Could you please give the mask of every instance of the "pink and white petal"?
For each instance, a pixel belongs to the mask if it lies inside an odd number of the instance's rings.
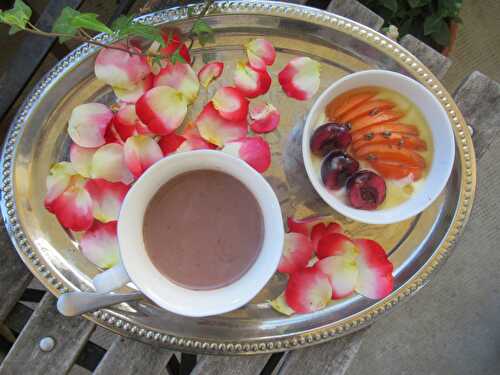
[[[96,77],[100,80],[116,88],[129,89],[136,84],[150,73],[150,69],[145,56],[134,55],[124,51],[114,49],[102,48],[97,57],[94,68]],[[128,49],[126,43],[118,43],[114,45],[124,49]],[[141,51],[135,47],[130,47],[130,51],[140,53]]]
[[[198,79],[202,86],[206,88],[214,81],[222,75],[224,67],[224,63],[220,61],[213,61],[206,64],[199,70],[198,75]]]
[[[151,72],[155,75],[159,73],[161,69],[165,67],[169,62],[167,58],[157,60],[156,58],[154,61],[153,57],[148,56],[147,58],[147,62],[149,66]],[[159,54],[161,49],[161,46],[157,41],[153,41],[147,51],[147,53],[151,55],[155,54]]]
[[[95,147],[99,147],[105,143],[105,135],[108,125],[113,117],[113,113],[106,105],[99,103],[85,103],[74,108],[71,114],[68,126],[68,133],[74,143],[75,143],[82,147],[86,147],[90,148]]]
[[[186,140],[186,138],[174,132],[164,136],[159,139],[158,143],[162,151],[164,156],[166,156],[178,150],[179,146],[181,146]]]
[[[90,196],[84,188],[85,179],[78,175],[72,175],[66,189],[54,199],[50,200],[45,199],[45,206],[48,211],[54,214],[62,226],[76,232],[87,230],[92,224],[94,219],[92,212],[92,201]]]
[[[136,113],[139,118],[148,128],[152,133],[160,135],[167,135],[176,129],[182,124],[187,112],[187,101],[183,94],[168,86],[159,86],[151,89],[144,94],[136,103]]]
[[[198,95],[199,87],[199,82],[196,74],[189,64],[181,63],[176,63],[174,64],[169,64],[159,72],[159,73],[154,79],[154,87],[163,86],[168,86],[182,93],[189,103],[193,103]]]
[[[105,223],[118,220],[121,205],[130,187],[120,182],[113,183],[102,179],[91,179],[86,182],[85,188],[90,195],[92,200],[93,214],[94,218]]]
[[[121,139],[125,141],[129,137],[137,134],[137,130],[136,130],[138,122],[140,122],[136,114],[135,105],[131,104],[124,104],[115,114],[113,120],[113,124],[115,128]]]
[[[187,138],[179,147],[178,146],[177,152],[181,152],[198,150],[211,149],[211,150],[216,149],[216,146],[212,144],[207,142],[200,136],[195,136]]]
[[[105,138],[106,144],[112,143],[116,143],[123,144],[123,141],[120,135],[116,129],[113,120],[108,126],[108,127],[105,134]]]
[[[246,119],[241,121],[230,121],[223,118],[215,108],[212,102],[208,102],[196,119],[195,123],[202,138],[208,142],[217,146],[222,147],[225,143],[245,136],[248,130],[248,126]]]
[[[246,162],[260,173],[264,173],[269,167],[271,163],[271,153],[269,144],[260,136],[255,136],[253,137],[244,137],[235,141],[227,142],[222,150],[224,152],[239,158]]]
[[[356,285],[355,291],[370,299],[380,299],[385,297],[393,291],[393,286],[394,282],[392,273],[393,269],[393,265],[389,260],[385,251],[382,246],[375,241],[367,239],[355,239],[354,243],[359,248],[360,254],[357,259],[359,274]]]
[[[285,302],[284,292],[279,295],[279,296],[272,300],[268,301],[272,308],[278,312],[287,316],[291,316],[296,312]]]
[[[317,257],[321,259],[332,256],[350,256],[354,257],[358,255],[359,251],[357,247],[351,239],[345,235],[340,233],[329,233],[320,239],[317,246],[316,253]]]
[[[269,89],[272,81],[270,75],[266,70],[260,71],[253,68],[247,63],[241,62],[237,64],[233,77],[236,88],[240,90],[243,95],[249,98],[253,98],[266,93]]]
[[[322,223],[315,224],[312,228],[310,236],[314,249],[317,249],[318,244],[321,239],[326,235],[330,233],[343,233],[342,228],[339,224],[334,222],[330,223],[326,223],[320,222]]]
[[[303,269],[291,274],[285,292],[285,301],[293,310],[299,313],[307,313],[317,311],[325,307],[331,299],[332,293],[332,289],[327,275],[326,275],[318,269],[313,267]]]
[[[87,148],[81,147],[74,143],[70,147],[69,157],[74,170],[84,177],[90,177],[91,175],[92,159],[94,155],[98,148]]]
[[[260,71],[264,71],[268,68],[264,60],[252,52],[248,50],[247,49],[248,64],[254,69]]]
[[[153,74],[148,74],[145,78],[141,80],[137,83],[127,88],[113,87],[113,91],[119,100],[125,103],[131,104],[135,104],[140,97],[147,91],[153,87],[153,78],[154,78]]]
[[[47,192],[45,198],[45,205],[50,205],[52,201],[61,195],[68,187],[71,181],[71,177],[77,173],[74,168],[72,164],[68,162],[60,162],[53,165],[50,170],[46,180],[46,184]]]
[[[127,139],[124,146],[124,151],[125,163],[132,174],[137,178],[148,168],[157,161],[161,159],[163,156],[162,150],[158,144],[152,137],[144,135],[137,135]]]
[[[124,154],[124,146],[117,143],[110,143],[99,148],[95,153],[92,159],[91,176],[94,179],[104,179],[110,182],[122,182],[126,184],[130,184],[134,180],[133,176],[128,169],[125,163]]]
[[[319,269],[322,272],[328,276],[332,289],[332,299],[340,299],[351,295],[354,291],[358,276],[359,273],[356,261],[349,257],[341,256],[332,256],[321,259],[317,262],[314,267]]]
[[[304,234],[308,236],[311,234],[312,229],[316,224],[321,223],[327,224],[335,221],[331,216],[313,216],[308,218],[300,219],[296,219],[292,217],[288,217],[287,220],[288,230],[291,232],[295,232]],[[341,227],[339,232],[342,232]]]
[[[276,56],[276,52],[271,42],[265,39],[261,38],[251,40],[248,44],[247,42],[246,46],[247,54],[251,54],[255,55],[263,60],[266,65],[271,65],[274,63]]]
[[[279,74],[278,77],[280,84],[284,92],[290,97],[300,100],[308,100],[317,92],[320,82],[320,64],[308,57],[296,57],[291,60]]]
[[[248,114],[249,102],[238,89],[231,87],[221,87],[216,92],[212,100],[212,102],[215,108],[224,119],[232,121],[237,121],[244,120]]]
[[[250,109],[249,114],[250,120],[251,118],[250,126],[253,131],[257,133],[265,133],[270,132],[277,128],[280,121],[280,113],[272,104],[268,103],[258,103]]]
[[[96,222],[89,230],[84,233],[80,242],[81,250],[84,256],[90,261],[100,268],[110,268],[117,264],[120,259],[119,252],[119,248],[117,236],[117,221],[111,221],[113,222],[105,223]]]
[[[292,273],[297,271],[306,267],[313,253],[312,245],[307,236],[299,233],[286,233],[285,238],[283,252],[278,267],[278,271],[284,273]]]

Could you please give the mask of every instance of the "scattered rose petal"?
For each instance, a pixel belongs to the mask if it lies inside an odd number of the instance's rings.
[[[127,104],[122,106],[115,114],[113,120],[113,124],[120,138],[124,141],[131,136],[139,134],[146,134],[150,133],[146,125],[141,122],[136,113],[135,105]]]
[[[139,98],[147,91],[153,87],[153,78],[154,78],[153,74],[148,74],[146,77],[137,83],[125,89],[126,88],[113,87],[114,92],[118,99],[122,102],[132,104],[136,103]]]
[[[339,233],[330,233],[321,238],[318,243],[316,251],[316,254],[319,259],[321,259],[332,256],[339,256],[352,253],[356,254],[359,252],[357,248],[351,239],[343,234]]]
[[[246,162],[260,173],[265,172],[269,167],[271,163],[271,153],[269,144],[260,136],[256,136],[252,137],[245,137],[226,143],[222,151],[232,155],[238,157]]]
[[[285,233],[285,239],[283,253],[278,267],[278,271],[284,273],[292,273],[304,268],[305,268],[313,253],[313,247],[308,237],[299,233]]]
[[[310,237],[313,245],[313,248],[316,249],[320,240],[326,235],[330,233],[343,233],[342,227],[337,223],[333,222],[331,223],[321,223],[315,224],[311,231]]]
[[[325,307],[330,300],[332,295],[332,289],[328,277],[317,268],[306,268],[291,274],[285,291],[285,300],[290,307],[295,311],[299,313],[305,313],[317,311]]]
[[[169,43],[169,35],[164,33],[163,38],[166,46],[160,50],[163,55],[171,56],[174,52],[179,51],[179,55],[184,59],[186,63],[191,64],[192,61],[189,52],[189,50],[185,43],[183,43],[179,33],[174,32]]]
[[[128,184],[133,181],[133,177],[125,164],[124,153],[124,148],[121,144],[115,143],[107,144],[99,148],[95,153],[92,159],[91,177],[95,179],[99,178],[104,179],[110,182],[121,182]]]
[[[320,81],[320,64],[308,57],[296,57],[291,60],[279,74],[278,77],[279,81],[284,92],[290,97],[300,100],[308,100],[315,94],[319,87]]]
[[[85,103],[74,108],[69,119],[68,133],[71,138],[78,146],[91,148],[100,146],[105,143],[105,135],[108,125],[113,117],[113,113],[106,105],[98,103]]]
[[[206,64],[202,67],[198,73],[198,77],[199,81],[203,87],[207,88],[210,84],[221,76],[223,72],[224,67],[224,63],[220,61],[213,61]]]
[[[296,219],[292,217],[287,217],[287,224],[289,232],[293,232],[300,233],[310,236],[312,229],[316,224],[321,223],[325,224],[330,223],[334,221],[331,216],[315,216],[302,219]]]
[[[150,73],[150,69],[148,65],[146,57],[139,55],[134,55],[124,51],[113,49],[103,48],[97,56],[95,64],[95,74],[98,79],[116,88],[130,89],[137,84]],[[128,49],[126,43],[117,43],[113,46],[119,47],[124,49]],[[129,50],[136,53],[141,53],[140,49],[131,46]]]
[[[90,195],[92,202],[93,215],[95,219],[105,223],[118,220],[118,217],[121,205],[130,187],[120,182],[113,183],[102,179],[90,179],[85,184],[85,188]]]
[[[272,44],[268,40],[261,38],[251,40],[248,44],[247,42],[246,47],[247,53],[250,61],[250,55],[253,55],[259,58],[267,65],[271,65],[274,63],[276,56],[276,52]]]
[[[222,147],[225,143],[242,137],[246,135],[248,130],[248,126],[246,119],[241,121],[230,121],[223,118],[215,108],[212,102],[208,102],[195,120],[195,124],[197,127],[202,138],[211,143],[220,147]]]
[[[196,74],[189,64],[179,63],[173,64],[171,63],[161,70],[154,80],[154,87],[163,86],[168,86],[178,91],[183,94],[189,103],[192,103],[197,97],[199,89],[199,83]]]
[[[273,300],[270,300],[269,302],[272,308],[278,312],[283,314],[289,316],[293,315],[295,312],[286,302],[285,300],[284,293],[283,293]]]
[[[106,144],[111,143],[116,143],[123,144],[123,141],[115,127],[113,120],[108,126],[104,137],[106,142]]]
[[[270,132],[277,128],[280,121],[280,113],[272,104],[268,103],[259,103],[251,108],[249,114],[251,121],[250,126],[253,131],[257,133],[265,133]]]
[[[47,177],[46,182],[47,193],[45,197],[45,205],[49,204],[59,196],[66,190],[70,183],[72,176],[77,174],[77,172],[72,164],[68,162],[59,162],[52,166]]]
[[[91,173],[92,159],[97,149],[98,148],[87,148],[81,147],[74,143],[70,146],[70,150],[69,154],[71,163],[76,172],[85,177],[90,177]]]
[[[186,142],[186,138],[173,132],[160,138],[158,142],[159,145],[162,151],[164,156],[166,156],[176,151],[182,143]]]
[[[136,113],[139,118],[154,134],[163,135],[169,134],[181,125],[187,113],[187,101],[183,94],[168,86],[159,86],[151,89],[144,94],[136,103]]]
[[[238,89],[231,87],[221,87],[216,92],[212,100],[212,102],[215,108],[224,119],[232,121],[239,121],[243,120],[247,117],[248,113],[249,101],[241,93]]]
[[[148,168],[163,157],[163,154],[161,149],[157,142],[151,137],[143,135],[136,135],[127,139],[124,146],[124,151],[125,163],[132,174],[137,178]]]
[[[262,71],[256,70],[246,63],[238,63],[234,72],[234,83],[237,89],[239,89],[243,95],[249,98],[253,98],[266,93],[269,89],[272,81],[268,72],[264,70]]]
[[[117,237],[117,222],[101,223],[96,221],[92,227],[83,234],[80,244],[83,255],[90,261],[101,268],[111,268],[119,262],[119,247]]]
[[[388,259],[387,255],[383,248],[375,241],[367,239],[355,239],[354,243],[360,251],[359,257],[357,259],[359,274],[356,285],[355,290],[359,293],[368,298],[375,299],[380,299],[385,297],[393,291],[393,265]]]
[[[345,256],[332,256],[322,259],[315,264],[315,267],[328,276],[332,289],[332,299],[340,299],[351,295],[354,291],[359,272],[355,258],[349,255]]]
[[[254,69],[260,71],[264,71],[268,68],[264,60],[252,52],[248,50],[247,49],[248,64]]]

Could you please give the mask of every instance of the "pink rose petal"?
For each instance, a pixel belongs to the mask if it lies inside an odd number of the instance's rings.
[[[340,256],[349,253],[356,253],[358,252],[357,248],[351,239],[343,234],[339,233],[329,233],[320,239],[317,246],[316,253],[317,257],[321,259],[332,256]]]
[[[108,107],[103,104],[97,103],[85,103],[74,108],[69,119],[68,130],[68,134],[75,143],[80,146],[89,148],[101,146],[105,143],[105,135],[108,125],[113,117],[113,113]]]
[[[276,52],[272,44],[267,40],[262,38],[258,38],[252,40],[248,43],[246,45],[247,54],[250,55],[253,55],[261,59],[265,64],[270,66],[274,63],[276,56]],[[249,56],[249,61],[251,57]]]
[[[92,200],[93,214],[94,218],[105,223],[118,220],[118,216],[120,211],[121,205],[130,187],[120,182],[113,183],[102,179],[93,179],[86,181],[85,188],[90,195]]]
[[[280,121],[280,114],[276,108],[272,104],[268,103],[259,103],[251,108],[249,114],[251,121],[250,126],[253,131],[257,133],[265,133],[270,132],[277,128]]]
[[[112,143],[116,143],[123,144],[123,141],[116,129],[113,121],[108,125],[104,138],[105,137],[106,144]]]
[[[279,74],[278,77],[279,81],[284,92],[290,97],[300,100],[308,100],[315,94],[319,87],[320,81],[320,64],[308,57],[296,57],[291,60]]]
[[[149,129],[152,133],[160,135],[166,135],[172,132],[182,124],[187,112],[187,101],[183,94],[168,86],[159,86],[151,89],[144,94],[136,103],[136,113],[139,118]]]
[[[124,141],[130,137],[134,135],[148,133],[149,129],[140,121],[136,113],[135,105],[131,104],[126,104],[121,107],[115,114],[113,120],[113,124],[120,138]]]
[[[317,268],[306,268],[291,274],[285,291],[285,300],[292,309],[299,313],[307,313],[316,311],[325,307],[330,300],[332,295],[332,289],[328,277]]]
[[[220,61],[213,61],[206,64],[202,67],[198,73],[198,77],[199,81],[203,87],[207,88],[210,84],[221,76],[223,72],[224,67],[224,63]]]
[[[175,133],[171,133],[169,134],[164,136],[159,139],[158,143],[162,151],[164,156],[166,156],[170,154],[175,152],[186,140],[186,138],[182,136]]]
[[[90,261],[101,268],[110,268],[117,264],[120,260],[119,251],[119,247],[117,237],[117,222],[113,221],[108,223],[101,223],[96,221],[92,227],[83,234],[80,244],[83,255]]]
[[[95,66],[95,74],[98,79],[116,88],[130,89],[137,84],[150,73],[150,69],[148,65],[146,57],[137,55],[133,55],[126,52],[114,49],[102,48],[96,59]],[[130,50],[137,53],[142,52],[137,47],[130,47]],[[126,43],[117,43],[116,46],[127,49]]]
[[[94,155],[98,148],[87,148],[81,147],[74,143],[70,146],[70,150],[69,154],[71,163],[76,172],[85,177],[90,177],[91,175],[92,159]]]
[[[313,248],[316,249],[320,240],[326,235],[330,233],[343,233],[342,227],[337,223],[334,222],[330,223],[326,223],[320,222],[322,223],[315,224],[311,231],[310,237],[313,245]]]
[[[101,178],[111,182],[121,182],[128,184],[132,182],[134,178],[126,166],[124,156],[124,146],[117,143],[110,143],[112,144],[107,144],[99,148],[95,153],[92,159],[91,177],[95,179]]]
[[[221,147],[227,142],[240,138],[246,135],[248,130],[248,125],[246,120],[238,121],[230,121],[223,118],[215,108],[212,102],[208,102],[205,106],[202,111],[195,120],[195,124],[197,127],[202,138],[211,143]]]
[[[252,52],[248,50],[247,49],[248,64],[254,69],[260,71],[264,71],[267,69],[267,65],[263,59]]]
[[[272,81],[268,72],[264,70],[260,71],[253,68],[248,64],[239,62],[234,72],[234,83],[237,89],[245,96],[249,98],[253,98],[266,93],[269,89]]]
[[[375,299],[380,299],[385,297],[393,291],[393,274],[392,276],[393,266],[390,262],[384,249],[375,241],[367,239],[355,239],[354,243],[361,252],[357,260],[359,273],[355,289],[357,292],[368,298]]]
[[[72,164],[68,162],[59,162],[52,166],[47,177],[46,182],[47,193],[45,197],[45,205],[49,204],[63,193],[68,187],[70,183],[72,176],[77,174],[77,172]]]
[[[332,289],[332,299],[339,299],[344,298],[352,294],[354,291],[359,272],[357,267],[356,258],[352,256],[347,255],[345,256],[331,256],[320,260],[313,266],[328,276]]]
[[[125,163],[132,174],[137,178],[148,168],[163,157],[163,154],[161,149],[157,142],[151,137],[144,135],[135,135],[137,136],[129,137],[125,143],[124,148]]]
[[[288,230],[291,232],[301,233],[310,236],[312,229],[316,224],[321,223],[327,224],[333,222],[333,219],[329,216],[315,216],[302,219],[296,219],[292,217],[288,217],[287,220]]]
[[[167,66],[161,70],[154,80],[154,87],[163,86],[168,86],[182,93],[190,104],[194,101],[198,95],[199,87],[198,77],[189,64],[179,63],[174,64],[167,64]]]
[[[154,78],[153,74],[148,74],[145,78],[141,80],[137,83],[125,89],[118,87],[113,87],[114,92],[119,100],[125,103],[131,104],[135,104],[140,97],[147,91],[153,87],[153,78]]]
[[[260,136],[256,136],[252,137],[245,137],[226,143],[222,151],[232,155],[238,157],[246,162],[260,173],[264,173],[269,167],[271,163],[271,153],[269,144]]]
[[[273,309],[282,314],[289,316],[293,315],[296,312],[285,302],[284,292],[277,297],[273,300],[269,301],[270,304]]]
[[[313,253],[312,245],[307,236],[299,233],[285,233],[285,239],[283,253],[278,267],[278,271],[284,273],[292,273],[297,271],[306,267]]]
[[[212,102],[215,108],[224,119],[232,121],[240,121],[246,119],[248,113],[249,101],[241,93],[238,89],[231,87],[221,87],[216,92],[212,100]]]

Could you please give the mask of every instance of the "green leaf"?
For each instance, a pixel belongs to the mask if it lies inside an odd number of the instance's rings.
[[[59,17],[55,21],[52,28],[52,32],[60,34],[66,34],[59,37],[59,42],[62,43],[73,38],[71,37],[77,34],[78,28],[72,25],[71,20],[79,14],[79,12],[69,7],[64,7]]]
[[[462,6],[462,0],[438,0],[438,12],[443,18],[450,17],[458,16],[460,9]]]
[[[153,26],[137,23],[133,23],[128,27],[129,36],[136,36],[141,37],[147,40],[154,41],[158,42],[162,48],[166,46],[165,42],[163,38],[160,30]]]
[[[102,22],[97,19],[98,15],[94,13],[81,13],[77,12],[78,14],[69,21],[73,27],[86,29],[98,32],[103,32],[108,34],[112,34],[114,32]]]
[[[187,12],[189,17],[190,17],[194,16],[194,7],[188,7],[188,8]]]
[[[431,36],[434,41],[440,45],[444,47],[448,46],[450,41],[450,33],[448,25],[443,21],[444,22],[440,23],[439,29],[432,33]]]
[[[380,0],[383,6],[388,9],[394,14],[398,11],[398,4],[397,0]]]
[[[206,43],[215,41],[213,30],[204,20],[200,19],[199,19],[194,22],[194,23],[191,30],[191,33],[195,35],[198,39],[201,45],[204,46]]]
[[[128,16],[122,15],[116,19],[111,25],[111,29],[119,35],[125,30],[128,28],[132,21],[133,16]]]
[[[26,24],[27,24],[32,14],[32,9],[21,0],[16,0],[12,9],[7,10],[0,13],[0,23],[4,23],[11,26],[8,34],[14,34],[14,33],[26,28]]]
[[[424,25],[424,35],[430,35],[440,30],[442,30],[444,24],[445,28],[447,26],[445,22],[440,16],[439,14],[435,13],[425,18]]]
[[[422,7],[430,3],[430,1],[428,0],[407,0],[411,8],[417,8]]]
[[[179,50],[178,48],[170,57],[170,61],[174,64],[178,62],[181,63],[186,63],[186,60],[180,55]]]
[[[151,62],[152,60],[152,65],[158,65],[161,69],[162,65],[162,60],[161,56],[153,56]]]

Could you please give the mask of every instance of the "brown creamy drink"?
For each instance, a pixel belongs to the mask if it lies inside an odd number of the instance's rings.
[[[146,251],[153,264],[163,275],[173,282],[183,287],[200,290],[215,289],[229,284],[239,279],[254,263],[261,249],[264,235],[264,225],[261,209],[255,197],[243,183],[228,174],[212,170],[197,170],[184,173],[173,178],[161,187],[149,203],[144,217],[143,234]]]

